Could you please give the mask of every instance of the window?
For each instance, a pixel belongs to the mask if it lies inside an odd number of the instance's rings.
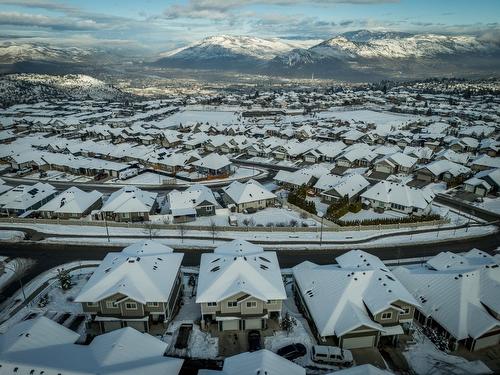
[[[128,302],[125,304],[125,308],[129,310],[133,310],[137,309],[137,303],[133,302]]]
[[[151,307],[159,307],[159,302],[148,302],[147,305]]]
[[[86,303],[87,307],[97,307],[98,305],[98,303],[94,302],[88,302]]]
[[[115,301],[106,301],[106,308],[112,309],[117,308],[117,305]]]
[[[403,311],[400,312],[400,315],[407,315],[409,314],[411,309],[409,308],[411,307],[405,307],[404,306]]]
[[[392,319],[392,312],[384,312],[386,313],[382,313],[381,319],[386,320]]]
[[[217,306],[217,302],[208,302],[207,305],[209,307],[215,307]]]
[[[207,206],[206,209],[207,212],[212,212],[213,210],[213,206]]]
[[[238,307],[237,306],[237,301],[228,301],[227,303],[227,307],[230,308]]]
[[[257,306],[257,302],[255,301],[250,301],[246,302],[246,307],[249,308],[256,308]]]

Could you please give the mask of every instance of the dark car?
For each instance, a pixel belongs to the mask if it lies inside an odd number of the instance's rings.
[[[293,344],[283,347],[277,351],[277,354],[289,360],[292,360],[303,356],[307,354],[307,350],[305,346],[303,344],[297,343]]]
[[[259,350],[262,348],[261,343],[261,336],[259,331],[257,331],[253,330],[248,333],[248,345],[249,349],[248,349],[250,352]]]

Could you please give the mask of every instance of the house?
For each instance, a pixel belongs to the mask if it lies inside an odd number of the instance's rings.
[[[311,172],[306,169],[302,169],[292,172],[285,170],[279,170],[277,174],[275,175],[274,180],[277,184],[287,188],[296,189],[303,185],[310,186],[314,184],[317,180]]]
[[[365,192],[361,194],[362,203],[373,208],[376,211],[383,211],[388,209],[412,215],[423,215],[428,214],[431,210],[431,204],[435,195],[430,189],[418,189],[394,182],[386,181],[381,181],[369,189]]]
[[[182,276],[180,268],[184,253],[174,253],[171,248],[155,241],[145,240],[133,244],[125,248],[120,252],[109,252],[75,299],[75,302],[81,303],[83,311],[89,316],[89,325],[96,328],[99,333],[107,332],[124,327],[132,327],[142,332],[148,332],[156,327],[163,328],[174,317],[182,292]]]
[[[0,195],[12,189],[13,187],[6,184],[5,185],[5,181],[0,178]]]
[[[482,179],[488,183],[492,188],[491,190],[493,193],[497,193],[500,189],[500,168],[496,168],[498,169],[483,170],[485,171],[478,172],[475,176],[476,177]]]
[[[500,267],[498,259],[480,250],[474,249],[462,255],[449,252],[443,252],[431,258],[423,265],[397,267],[393,272],[401,282],[419,302],[415,318],[419,323],[432,329],[449,340],[449,348],[453,350],[463,346],[470,351],[474,351],[500,344]]]
[[[349,174],[351,175],[341,176],[340,181],[329,189],[321,193],[322,200],[326,203],[331,203],[341,199],[347,197],[349,201],[354,201],[370,184],[362,175],[358,174]]]
[[[184,222],[193,220],[198,216],[208,216],[215,215],[215,210],[220,207],[211,189],[203,185],[193,185],[183,191],[173,190],[168,193],[167,196],[170,212],[175,222]]]
[[[224,202],[229,206],[234,205],[236,209],[236,212],[241,212],[248,209],[255,210],[263,209],[264,208],[275,205],[277,198],[275,194],[269,191],[258,182],[252,179],[243,183],[236,180],[222,190],[224,191],[223,198]]]
[[[197,172],[208,177],[215,176],[220,177],[224,176],[228,176],[231,172],[231,168],[232,162],[224,155],[220,155],[216,153],[212,153],[200,159],[193,162],[192,165],[196,168]]]
[[[157,203],[156,199],[158,195],[157,193],[144,191],[134,186],[124,187],[121,189],[112,193],[96,216],[99,219],[115,220],[116,221],[148,221],[150,214],[154,213],[157,207]]]
[[[123,328],[94,338],[90,344],[82,345],[76,342],[81,338],[79,334],[43,316],[32,319],[24,320],[8,329],[4,334],[0,335],[0,369],[2,374],[68,374],[91,375],[99,374],[108,375],[144,374],[153,375],[178,375],[184,360],[163,356],[167,348],[166,343],[152,336],[141,333],[131,328]]]
[[[475,171],[481,171],[489,169],[498,168],[500,168],[500,158],[496,157],[492,157],[488,155],[484,154],[486,155],[482,155],[475,159],[471,162],[471,168]]]
[[[392,174],[396,174],[400,173],[409,174],[413,169],[417,163],[418,159],[403,153],[399,152],[397,153],[391,154],[379,160],[374,163],[374,171],[383,173]]]
[[[474,177],[469,179],[464,182],[464,190],[473,194],[481,197],[485,197],[490,190],[491,192],[492,186],[485,181],[485,180]]]
[[[416,179],[427,182],[435,182],[441,180],[447,182],[451,182],[454,180],[463,180],[472,173],[471,172],[470,168],[464,166],[447,160],[437,160],[426,165],[416,170]]]
[[[201,257],[196,303],[200,304],[202,319],[202,326],[215,324],[219,331],[260,329],[267,328],[269,320],[280,321],[283,300],[287,298],[276,253],[262,250],[263,248],[243,240],[234,240],[231,242],[217,247],[213,253],[203,253]]]
[[[258,374],[265,375],[280,375],[284,374],[291,375],[305,375],[306,371],[304,368],[276,354],[269,350],[264,349],[254,352],[246,352],[229,357],[224,360],[224,364],[221,371],[213,370],[199,370],[197,375],[254,375]]]
[[[93,211],[101,207],[103,194],[95,190],[88,192],[83,191],[76,187],[71,187],[45,204],[37,210],[44,218],[59,218],[63,219],[76,218],[81,218],[87,216]]]
[[[329,373],[325,375],[393,375],[393,373],[388,370],[383,370],[370,364],[364,364],[362,365],[358,365]]]
[[[325,265],[318,265],[308,261],[303,262],[293,268],[295,298],[300,309],[312,324],[312,329],[320,344],[338,346],[344,349],[369,348],[378,346],[382,340],[387,344],[395,344],[408,326],[412,324],[414,309],[418,304],[415,299],[394,276],[378,257],[359,250],[353,250],[336,258],[337,264]]]
[[[53,198],[57,193],[56,188],[47,183],[42,183],[40,182],[33,185],[19,185],[9,190],[0,196],[0,212],[2,215],[13,216],[11,215],[19,216],[39,208]]]

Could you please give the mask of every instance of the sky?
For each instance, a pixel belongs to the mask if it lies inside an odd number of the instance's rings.
[[[33,42],[80,47],[109,48],[138,53],[156,53],[173,49],[212,35],[247,35],[268,38],[303,39],[328,39],[343,32],[364,29],[382,31],[401,31],[417,33],[469,34],[500,42],[500,0],[259,0],[65,0],[0,0],[0,42]]]

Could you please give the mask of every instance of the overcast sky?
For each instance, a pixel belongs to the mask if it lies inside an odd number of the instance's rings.
[[[423,32],[479,34],[483,37],[498,40],[500,33],[500,0],[317,0],[313,1],[291,0],[189,0],[180,1],[164,0],[14,0],[8,1],[0,0],[0,36],[3,41],[31,41],[87,47],[91,46],[112,47],[130,51],[145,48],[155,52],[168,50],[211,35],[222,34],[309,39],[326,39],[342,32],[361,29]]]

